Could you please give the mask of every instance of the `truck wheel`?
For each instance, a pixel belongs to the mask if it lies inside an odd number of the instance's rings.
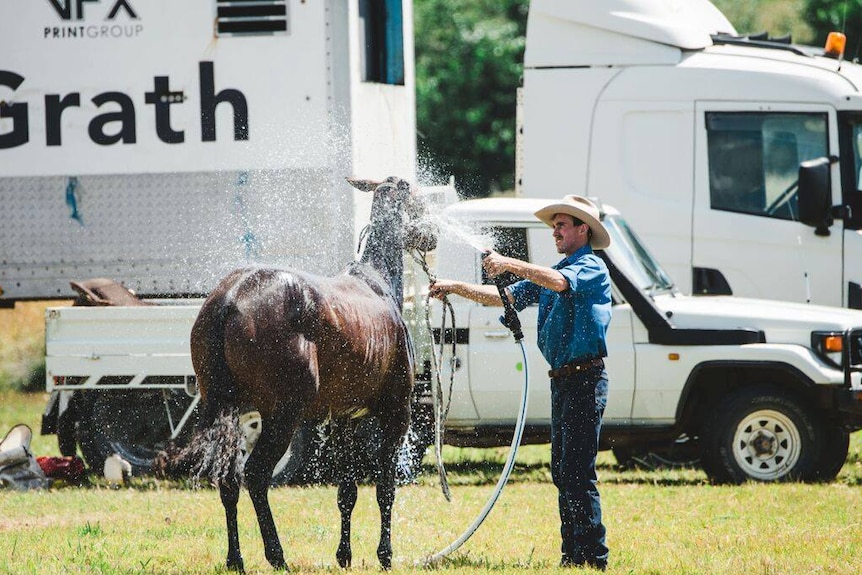
[[[704,450],[705,468],[711,479],[719,483],[739,483],[749,480],[764,482],[813,479],[815,473],[819,441],[813,417],[798,402],[775,388],[766,386],[739,390],[721,403],[704,432],[705,441]]]
[[[290,445],[287,451],[277,464],[273,472],[272,485],[299,485],[313,483],[316,475],[316,469],[320,466],[319,457],[321,453],[322,440],[319,435],[317,425],[303,424],[295,432]]]
[[[427,450],[434,442],[434,418],[432,406],[418,403],[413,406],[410,426],[399,454],[398,466],[396,479],[399,485],[414,483],[422,472],[422,463]]]
[[[77,404],[79,400],[78,394],[72,395],[72,397],[66,410],[57,417],[57,434],[58,446],[61,456],[77,456],[77,442],[76,429],[79,418],[77,411]]]
[[[841,427],[829,426],[824,425],[821,429],[823,439],[818,461],[816,467],[814,479],[821,481],[832,481],[838,474],[844,465],[848,456],[850,438],[849,433]]]
[[[273,486],[302,484],[308,482],[308,471],[314,463],[312,459],[315,454],[315,447],[318,434],[315,426],[308,424],[304,424],[297,429],[286,452],[276,464],[273,470],[271,483]],[[245,440],[243,447],[243,465],[253,450],[262,430],[262,422],[259,412],[252,410],[244,412],[240,417],[240,424],[242,428]]]
[[[165,397],[161,390],[139,390],[134,392],[118,391],[91,392],[80,398],[76,436],[86,463],[94,473],[101,475],[106,458],[115,453],[130,463],[134,475],[148,474],[151,470],[152,460],[159,451],[165,449],[171,437],[171,428],[166,406],[170,407],[170,416],[175,425],[193,400],[181,391],[168,389]],[[188,439],[195,423],[190,420],[186,424],[179,439]]]

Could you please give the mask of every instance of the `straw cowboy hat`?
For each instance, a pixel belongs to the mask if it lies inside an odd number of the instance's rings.
[[[535,216],[550,227],[554,227],[553,220],[554,215],[560,213],[567,214],[587,224],[592,232],[590,244],[593,249],[604,249],[610,245],[610,238],[607,231],[600,221],[600,212],[598,207],[590,200],[580,196],[572,195],[565,195],[560,202],[551,204],[535,212]]]

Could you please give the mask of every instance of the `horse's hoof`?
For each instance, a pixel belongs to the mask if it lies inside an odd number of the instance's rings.
[[[226,566],[227,570],[236,572],[240,573],[244,573],[244,563],[241,557],[237,559],[231,559],[229,558],[226,562]]]
[[[281,559],[269,560],[270,563],[274,569],[281,571],[289,571],[288,565],[282,557]]]
[[[382,569],[387,571],[391,570],[391,562],[392,554],[391,550],[386,551],[378,552],[378,558]]]
[[[345,569],[350,567],[352,562],[352,557],[350,554],[344,555],[338,553],[336,557],[339,566]]]

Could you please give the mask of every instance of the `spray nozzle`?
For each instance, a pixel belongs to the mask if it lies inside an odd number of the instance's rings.
[[[524,337],[518,315],[509,299],[508,295],[506,291],[504,281],[502,277],[499,276],[493,279],[496,286],[504,308],[504,314],[500,319],[503,324],[512,332],[516,342],[520,342]],[[483,249],[481,258],[486,258],[492,251]]]

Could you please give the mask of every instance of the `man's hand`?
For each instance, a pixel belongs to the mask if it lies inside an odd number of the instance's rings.
[[[441,300],[455,290],[459,282],[443,279],[439,279],[429,285],[429,294],[430,296]]]
[[[490,277],[495,277],[509,270],[508,266],[511,263],[512,259],[501,255],[497,252],[490,250],[483,255],[482,264],[485,270]]]

